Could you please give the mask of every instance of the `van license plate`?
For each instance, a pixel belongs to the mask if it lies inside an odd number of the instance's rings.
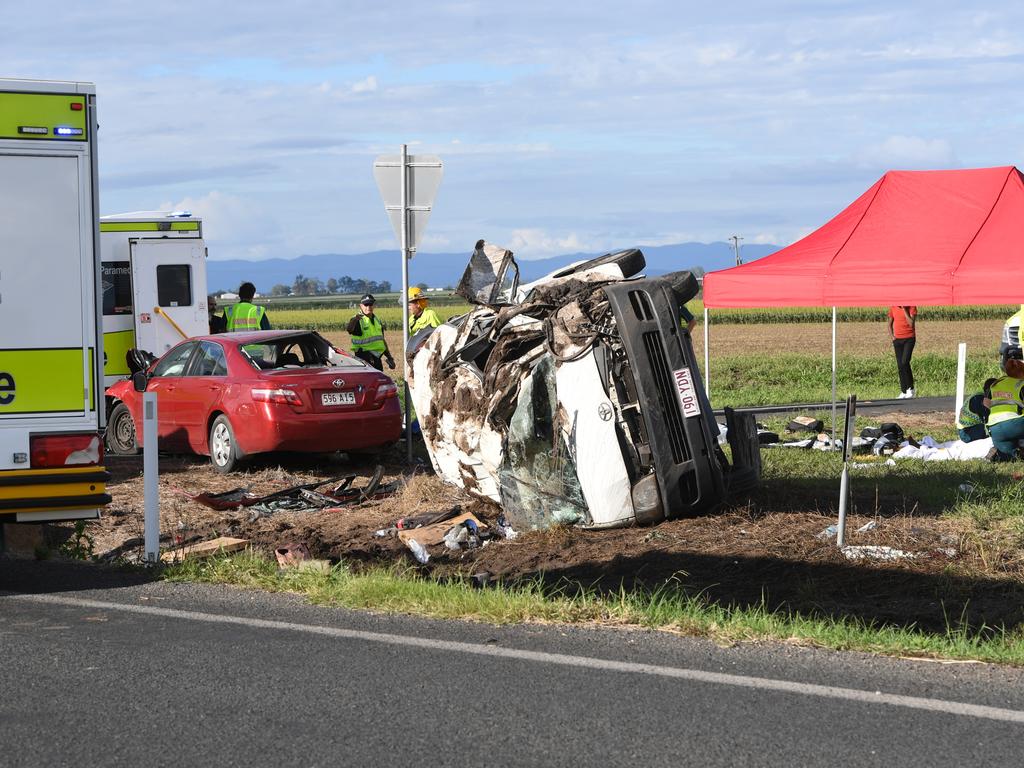
[[[351,405],[355,404],[355,394],[352,392],[333,392],[329,393],[323,393],[321,396],[322,404],[326,406],[341,405]]]
[[[698,416],[701,412],[699,402],[696,393],[692,378],[692,374],[690,368],[685,368],[674,371],[674,378],[677,391],[681,405],[684,417]]]

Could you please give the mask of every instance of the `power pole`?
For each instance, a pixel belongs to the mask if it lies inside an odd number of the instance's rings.
[[[742,262],[740,254],[740,247],[739,242],[745,238],[734,235],[729,238],[733,242],[733,246],[735,257],[736,266],[742,265]]]

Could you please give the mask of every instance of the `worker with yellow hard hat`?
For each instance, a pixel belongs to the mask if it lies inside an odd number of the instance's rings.
[[[409,322],[409,333],[411,337],[424,328],[437,328],[441,323],[440,318],[433,309],[428,308],[428,301],[420,287],[414,286],[409,289],[408,294]]]

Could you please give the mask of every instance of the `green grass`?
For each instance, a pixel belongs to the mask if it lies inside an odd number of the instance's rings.
[[[538,581],[507,587],[476,589],[462,581],[439,582],[420,576],[415,570],[373,569],[358,573],[338,564],[327,574],[298,571],[279,572],[274,562],[256,555],[244,554],[183,563],[167,569],[164,577],[173,581],[196,581],[299,593],[318,604],[399,612],[444,619],[467,619],[497,624],[544,622],[638,626],[731,642],[774,640],[794,641],[841,650],[1024,664],[1024,638],[1020,632],[986,628],[972,629],[952,621],[944,633],[931,633],[912,628],[881,626],[850,619],[839,619],[769,610],[763,607],[727,607],[687,593],[681,586],[670,582],[656,589],[601,594],[595,590],[545,587]]]
[[[711,400],[715,407],[764,405],[782,403],[827,402],[831,401],[831,360],[828,356],[791,353],[765,356],[754,355],[711,357],[710,384]],[[844,401],[847,394],[856,394],[859,399],[891,398],[900,394],[895,360],[890,353],[873,356],[840,356],[837,361],[837,397]],[[955,393],[956,371],[956,357],[924,352],[913,357],[913,367],[917,396],[951,395]],[[967,381],[981,383],[988,377],[999,375],[997,359],[976,354],[968,357]]]

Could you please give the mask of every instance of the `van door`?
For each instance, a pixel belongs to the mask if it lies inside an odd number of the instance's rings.
[[[168,239],[137,239],[130,241],[135,322],[136,346],[160,356],[182,339],[209,333],[206,293],[205,247],[201,239]]]

